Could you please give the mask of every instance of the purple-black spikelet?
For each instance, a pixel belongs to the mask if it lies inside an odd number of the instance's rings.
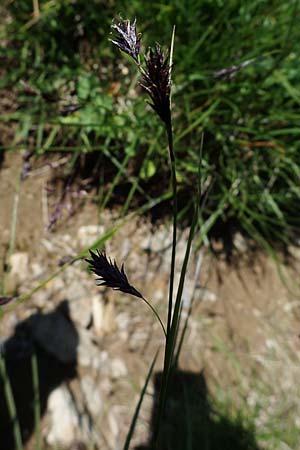
[[[15,299],[12,297],[0,297],[0,306],[2,306],[8,303],[9,303]]]
[[[125,273],[124,264],[122,265],[121,270],[118,267],[115,260],[113,261],[107,257],[105,253],[98,250],[95,253],[90,250],[91,259],[86,259],[90,266],[89,265],[90,270],[96,274],[99,278],[96,279],[97,285],[109,287],[115,290],[118,290],[123,292],[143,299],[143,296],[133,286],[129,284],[128,279]]]
[[[131,24],[130,20],[125,20],[120,17],[120,21],[118,23],[114,22],[111,27],[115,30],[115,35],[111,42],[117,46],[120,50],[124,52],[130,56],[138,63],[138,58],[140,47],[141,34],[137,34],[136,25],[136,18],[132,24]]]
[[[171,108],[170,101],[171,81],[170,74],[169,53],[165,55],[157,42],[154,49],[150,48],[147,55],[144,56],[146,68],[142,67],[139,61],[139,56],[141,35],[137,33],[136,26],[136,20],[131,24],[130,20],[120,19],[119,23],[113,22],[112,27],[115,31],[115,35],[111,42],[117,46],[122,51],[126,53],[134,59],[138,66],[142,76],[140,84],[150,97],[152,101],[150,105],[158,115],[162,121],[170,128],[171,120]]]
[[[171,121],[170,92],[171,85],[170,78],[169,54],[164,55],[159,44],[157,43],[154,49],[150,48],[147,56],[145,56],[146,69],[142,71],[141,86],[148,94],[152,101],[151,106],[159,116],[163,122],[169,125]]]

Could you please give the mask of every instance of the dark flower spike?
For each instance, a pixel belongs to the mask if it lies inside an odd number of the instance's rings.
[[[170,91],[171,89],[169,55],[170,54],[164,55],[159,44],[156,44],[154,49],[150,48],[149,51],[148,56],[145,56],[146,70],[142,70],[141,87],[146,90],[153,103],[150,103],[151,106],[159,116],[163,122],[169,125],[171,121]]]
[[[216,79],[225,80],[230,80],[234,78],[239,71],[251,64],[255,61],[255,58],[252,58],[243,62],[238,65],[232,65],[231,67],[218,70],[214,72],[214,76]]]
[[[136,18],[131,25],[130,20],[125,20],[120,17],[120,22],[118,23],[113,22],[111,26],[115,31],[115,38],[110,41],[117,46],[120,50],[124,52],[130,56],[139,64],[138,54],[139,55],[141,35],[137,33],[136,26]]]
[[[9,303],[15,299],[12,297],[0,297],[0,306],[2,306],[8,303]]]
[[[129,284],[128,279],[125,273],[124,264],[122,266],[120,271],[115,261],[112,262],[110,258],[107,258],[105,252],[100,252],[98,249],[96,254],[90,250],[90,255],[92,259],[85,259],[90,265],[90,270],[96,274],[99,278],[96,281],[97,285],[109,287],[115,290],[118,290],[123,292],[143,299],[143,297],[133,286]]]

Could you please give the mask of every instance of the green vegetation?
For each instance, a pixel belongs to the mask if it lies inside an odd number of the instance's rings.
[[[152,206],[178,197],[179,215],[174,207],[173,223],[189,219],[195,198],[199,199],[196,210],[204,204],[200,219],[194,216],[172,317],[172,305],[176,239],[173,234],[173,247],[164,369],[153,438],[158,443],[158,428],[165,426],[163,415],[173,372],[173,360],[181,315],[183,285],[194,229],[201,223],[201,239],[211,232],[217,233],[221,224],[223,234],[239,228],[267,250],[273,245],[286,245],[296,236],[300,223],[299,206],[300,188],[298,107],[300,100],[299,51],[298,2],[262,1],[184,0],[150,4],[135,0],[128,5],[122,1],[109,3],[93,0],[87,3],[83,0],[41,1],[21,0],[2,7],[4,20],[0,30],[0,38],[3,44],[1,58],[3,71],[0,88],[11,96],[10,109],[0,102],[2,125],[15,128],[15,138],[2,140],[0,149],[7,151],[30,150],[36,158],[64,153],[70,158],[63,175],[70,181],[89,179],[89,189],[96,187],[95,197],[101,209],[115,201],[122,205],[119,223],[92,246],[104,243],[118,228],[128,210],[149,211]],[[124,18],[137,17],[138,30],[144,34],[143,43],[170,42],[172,26],[176,24],[172,98],[176,175],[175,162],[170,175],[169,157],[164,127],[146,106],[135,68],[127,64],[108,41],[111,20],[120,11]],[[289,442],[293,446],[297,439],[294,431],[267,424],[265,434],[256,430],[257,413],[245,402],[238,412],[232,410],[231,399],[218,397],[209,404],[210,398],[206,391],[204,400],[187,391],[188,378],[178,386],[183,401],[170,403],[180,429],[182,404],[187,417],[181,443],[174,438],[172,429],[162,430],[169,444],[174,439],[174,448],[194,448],[192,440],[198,437],[210,449],[233,446],[222,441],[229,424],[235,434],[241,433],[241,439],[235,444],[236,448],[257,449],[256,440],[267,446]],[[36,445],[40,447],[40,414],[37,361],[32,359]],[[86,254],[87,248],[29,293],[19,297],[14,306],[24,301],[73,262]],[[126,442],[128,446],[152,370],[151,366]],[[17,417],[8,381],[6,395],[12,421]],[[17,420],[14,430],[16,444],[20,439]],[[4,381],[8,378],[3,365],[1,376]],[[10,248],[12,254],[14,235],[13,231]],[[250,433],[243,437],[244,428]]]
[[[121,55],[108,41],[111,19],[119,12],[126,18],[137,17],[138,31],[142,31],[144,43],[170,42],[170,31],[175,22],[176,28],[173,79],[173,96],[174,126],[177,131],[175,151],[178,162],[179,206],[184,214],[190,209],[191,193],[196,193],[197,157],[201,143],[201,132],[204,131],[203,175],[205,188],[211,189],[204,213],[206,233],[217,223],[228,224],[230,228],[238,226],[264,246],[269,242],[286,243],[299,228],[299,211],[299,87],[300,77],[298,68],[300,31],[296,21],[299,16],[298,2],[265,1],[257,0],[244,2],[215,0],[189,0],[158,3],[124,2],[76,1],[62,0],[58,2],[23,0],[6,4],[7,18],[1,29],[1,38],[5,45],[2,51],[2,88],[13,92],[17,107],[3,114],[0,120],[17,125],[17,133],[13,142],[4,142],[2,149],[30,148],[40,155],[47,152],[70,152],[70,169],[77,166],[86,152],[95,152],[85,159],[88,173],[91,162],[104,170],[96,180],[106,183],[115,180],[112,187],[99,190],[100,201],[117,200],[118,186],[126,187],[127,196],[120,198],[125,213],[132,204],[133,191],[140,192],[140,204],[146,199],[159,196],[170,189],[168,173],[168,153],[162,145],[162,128],[155,115],[149,114],[145,107],[145,96],[140,94],[135,68],[123,63]],[[238,66],[231,79],[216,77],[215,71]],[[70,104],[80,104],[82,109],[66,117],[59,114]],[[33,4],[37,10],[33,16]]]

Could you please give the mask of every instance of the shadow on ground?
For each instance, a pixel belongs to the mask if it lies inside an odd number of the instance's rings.
[[[252,431],[243,427],[240,423],[231,421],[224,416],[219,414],[211,405],[208,399],[207,388],[205,378],[202,372],[198,374],[177,370],[174,374],[171,382],[168,405],[160,438],[158,450],[259,450]],[[151,419],[149,443],[136,447],[135,450],[152,450],[151,444],[152,436],[156,415],[156,407],[154,406]],[[155,399],[157,399],[161,383],[162,373],[155,374]]]
[[[68,310],[67,303],[65,302],[52,312],[44,315],[37,313],[17,325],[13,336],[1,346],[2,356],[4,360],[6,369],[0,380],[0,448],[4,450],[14,450],[16,447],[13,432],[14,421],[18,418],[20,425],[23,443],[26,443],[34,432],[35,423],[34,416],[34,395],[32,371],[32,365],[33,355],[36,355],[39,378],[39,392],[41,417],[44,414],[47,406],[47,400],[52,390],[64,382],[73,378],[76,376],[76,356],[78,337],[76,330],[71,321],[69,322],[74,332],[73,346],[74,356],[74,361],[66,363],[62,363],[56,358],[43,350],[36,344],[32,334],[32,323],[36,325],[43,324],[47,316],[55,317],[54,314],[58,312],[63,313],[68,320]],[[9,413],[6,396],[4,394],[4,386],[8,380],[11,386],[16,407],[16,414],[13,419]]]

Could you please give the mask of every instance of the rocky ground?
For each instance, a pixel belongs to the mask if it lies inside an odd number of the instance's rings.
[[[2,260],[9,254],[10,273],[3,275],[7,294],[16,296],[28,292],[56,271],[61,271],[25,303],[11,309],[1,318],[0,337],[20,414],[20,419],[28,449],[35,448],[36,437],[32,407],[32,381],[30,360],[37,358],[40,376],[41,396],[41,437],[48,448],[85,448],[116,449],[122,446],[149,367],[157,349],[161,348],[155,371],[157,378],[162,366],[163,333],[149,308],[139,299],[95,286],[94,275],[88,273],[86,261],[80,260],[64,269],[61,263],[91,245],[115,225],[114,214],[106,210],[99,216],[97,208],[87,193],[81,206],[71,218],[64,217],[51,232],[46,229],[51,213],[47,195],[47,185],[53,169],[51,165],[33,169],[18,191],[16,187],[22,164],[22,154],[6,155],[0,173],[0,255]],[[300,265],[300,252],[292,247],[293,264],[279,263],[259,252],[252,252],[242,236],[236,235],[235,262],[229,265],[221,251],[217,259],[207,248],[194,246],[184,292],[184,318],[192,301],[193,309],[179,361],[180,374],[188,379],[200,376],[207,396],[229,398],[233,408],[249,407],[261,437],[271,421],[278,421],[281,427],[299,426],[299,324],[300,310],[298,273]],[[152,303],[161,316],[165,317],[167,300],[171,237],[171,227],[162,225],[153,228],[146,219],[136,218],[125,223],[105,244],[106,253],[120,264],[125,261],[125,268],[131,283]],[[148,442],[157,387],[154,381],[145,398],[131,448],[140,448]],[[184,254],[188,229],[180,232],[177,259],[177,282]],[[9,247],[14,207],[16,212],[16,238],[13,246]],[[1,443],[6,433],[3,426],[0,431]],[[264,448],[263,439],[256,444]]]

